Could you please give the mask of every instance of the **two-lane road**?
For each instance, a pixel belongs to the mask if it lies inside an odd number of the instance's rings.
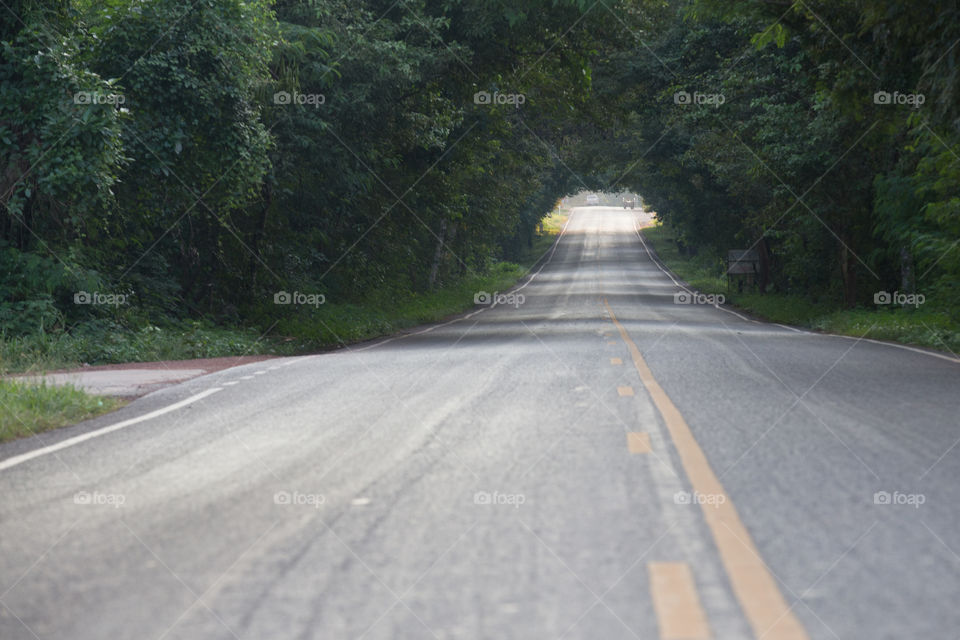
[[[0,449],[0,639],[199,638],[571,638],[869,639],[954,638],[960,625],[960,481],[960,362],[916,350],[759,323],[708,305],[676,303],[677,284],[652,260],[635,229],[648,221],[644,213],[592,206],[576,210],[543,270],[511,297],[457,321],[406,336],[317,356],[276,360],[223,371],[148,396],[113,415]]]

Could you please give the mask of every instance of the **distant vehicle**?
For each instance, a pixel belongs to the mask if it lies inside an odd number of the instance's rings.
[[[630,209],[634,209],[636,204],[636,198],[632,197],[623,197],[623,208],[625,209],[629,208]]]
[[[598,196],[594,194],[586,195],[586,205],[600,205],[600,200]]]

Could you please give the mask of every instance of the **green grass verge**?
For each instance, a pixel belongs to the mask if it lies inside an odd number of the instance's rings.
[[[800,296],[772,293],[740,293],[728,291],[724,271],[724,265],[719,257],[706,255],[688,256],[680,254],[671,231],[662,224],[642,230],[644,237],[664,264],[693,287],[705,293],[719,293],[724,295],[729,303],[749,313],[770,321],[843,335],[872,338],[935,348],[956,353],[960,352],[960,325],[944,311],[928,306],[917,309],[909,308],[841,309],[838,304],[815,300]]]
[[[0,380],[0,442],[30,435],[87,419],[118,408],[123,405],[124,401],[114,398],[91,396],[71,386],[49,386],[45,384],[26,383],[13,380]]]
[[[465,278],[433,292],[419,293],[371,292],[361,303],[336,303],[329,301],[319,307],[286,308],[279,322],[265,318],[262,323],[268,332],[253,328],[219,326],[207,321],[168,322],[161,326],[150,324],[132,327],[115,322],[95,321],[78,326],[67,332],[41,333],[14,337],[0,336],[0,374],[35,372],[74,368],[84,363],[92,365],[125,362],[139,362],[263,354],[292,355],[313,352],[389,334],[424,323],[434,322],[469,309],[474,305],[474,294],[479,291],[504,291],[514,285],[552,244],[567,218],[566,214],[554,214],[544,219],[544,230],[518,263],[500,262],[490,267],[486,273]]]

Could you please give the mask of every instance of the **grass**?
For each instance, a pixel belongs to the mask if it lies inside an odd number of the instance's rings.
[[[11,380],[0,380],[0,442],[14,439],[81,421],[113,410],[123,405],[124,401],[117,399],[91,396],[71,386],[49,386],[43,383],[28,383]]]
[[[643,235],[663,263],[682,279],[701,292],[723,294],[730,304],[765,320],[836,334],[885,340],[945,350],[955,354],[960,352],[960,325],[945,310],[934,308],[928,300],[927,306],[918,309],[889,307],[844,309],[838,304],[795,295],[748,292],[741,293],[728,291],[722,262],[718,257],[703,254],[692,256],[681,255],[670,230],[658,224],[643,230]]]

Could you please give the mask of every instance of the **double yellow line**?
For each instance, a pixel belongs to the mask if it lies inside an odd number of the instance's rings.
[[[629,351],[640,378],[664,421],[693,490],[701,495],[724,496],[710,504],[701,504],[702,510],[736,597],[756,637],[765,640],[808,640],[808,635],[786,602],[775,579],[762,559],[750,535],[682,415],[656,380],[636,345],[616,316],[605,298],[604,304]],[[654,579],[666,585],[685,583],[684,575],[668,572]]]

